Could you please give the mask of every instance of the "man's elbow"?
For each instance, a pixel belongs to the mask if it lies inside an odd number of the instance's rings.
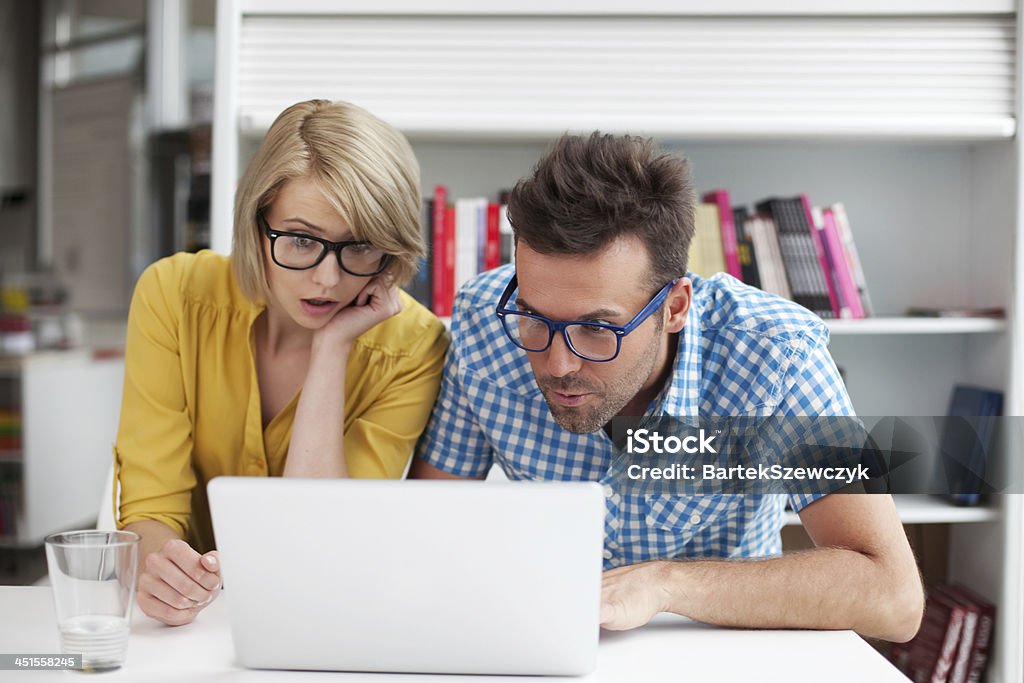
[[[888,595],[885,607],[879,612],[883,617],[882,622],[878,623],[879,631],[874,636],[892,642],[907,642],[917,634],[923,618],[925,600],[922,583],[919,576],[916,572],[900,581]]]

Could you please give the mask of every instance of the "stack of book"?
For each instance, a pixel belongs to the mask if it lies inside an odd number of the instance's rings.
[[[690,250],[690,271],[702,276],[725,272],[748,284],[793,300],[824,318],[852,319],[869,317],[873,310],[863,271],[844,205],[840,202],[823,208],[812,206],[805,194],[787,198],[771,197],[756,203],[754,213],[743,207],[732,207],[728,190],[718,189],[703,195],[702,202],[697,208],[695,238]]]
[[[975,683],[982,680],[992,638],[996,606],[977,593],[963,586],[941,584],[930,587],[927,592],[924,620],[918,634],[907,643],[893,645],[890,656],[895,665],[916,683]]]
[[[844,206],[840,202],[824,208],[812,207],[805,195],[789,198],[769,198],[757,203],[754,212],[732,205],[727,189],[717,189],[704,194],[695,214],[696,233],[690,249],[689,271],[705,277],[723,271],[748,284],[796,301],[825,318],[863,318],[873,314],[870,298]],[[408,291],[439,316],[450,316],[455,294],[465,282],[479,273],[514,260],[512,231],[507,214],[507,191],[500,191],[495,198],[451,198],[447,186],[440,183],[423,203],[422,224],[429,253]]]
[[[512,260],[512,230],[507,218],[507,192],[500,192],[497,202],[483,197],[450,199],[446,185],[437,185],[432,196],[424,201],[421,221],[428,253],[409,289],[410,294],[440,317],[451,316],[454,297],[460,287],[477,274]]]

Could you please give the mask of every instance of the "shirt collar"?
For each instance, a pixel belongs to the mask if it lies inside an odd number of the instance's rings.
[[[652,404],[650,414],[656,416],[694,417],[698,416],[700,380],[702,366],[701,355],[701,342],[700,315],[695,296],[688,311],[685,325],[678,335],[677,347],[672,372],[665,386]]]

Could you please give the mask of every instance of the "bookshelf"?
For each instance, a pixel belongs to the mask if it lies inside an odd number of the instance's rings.
[[[1020,2],[952,0],[924,4],[913,0],[767,3],[742,0],[641,1],[601,0],[582,8],[568,0],[483,6],[465,0],[350,2],[342,9],[324,0],[222,0],[218,4],[218,69],[214,121],[213,248],[227,252],[230,241],[232,192],[240,169],[273,117],[291,102],[313,96],[352,100],[395,124],[410,137],[422,166],[424,191],[444,182],[452,197],[491,196],[527,173],[550,139],[565,130],[628,132],[655,136],[663,147],[689,156],[700,191],[726,187],[736,205],[804,192],[818,205],[842,200],[847,208],[878,317],[830,323],[833,355],[846,372],[853,404],[862,415],[943,415],[954,383],[971,382],[1005,391],[1007,415],[1021,415],[1024,378],[1021,303],[1024,269],[1016,112],[1020,109]],[[939,500],[900,496],[896,503],[906,524],[950,524],[948,574],[995,600],[1000,607],[989,681],[1006,682],[1024,679],[1023,503],[1021,495],[1004,495],[985,508],[955,508]],[[1005,307],[1006,320],[906,318],[908,306]]]

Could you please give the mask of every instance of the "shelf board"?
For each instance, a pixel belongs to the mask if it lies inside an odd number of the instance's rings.
[[[832,335],[893,335],[916,334],[956,334],[999,333],[1007,330],[1007,323],[1005,319],[979,317],[949,318],[904,317],[879,317],[854,320],[825,320]]]
[[[4,463],[13,462],[18,463],[22,462],[22,451],[18,449],[0,449],[0,464]]]
[[[998,519],[999,512],[996,508],[982,506],[974,507],[959,507],[946,502],[939,498],[925,495],[894,495],[896,507],[904,524],[963,523],[986,522]],[[785,525],[800,525],[799,516],[794,511],[786,511]]]

